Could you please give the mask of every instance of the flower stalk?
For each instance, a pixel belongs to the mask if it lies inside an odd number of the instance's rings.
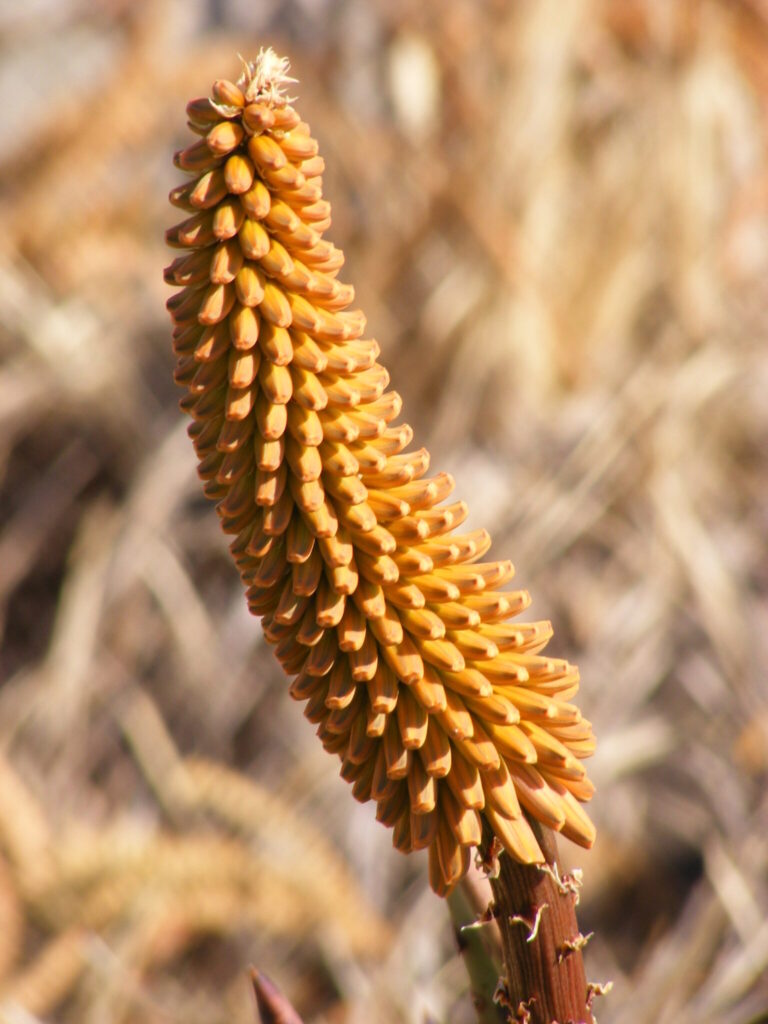
[[[494,914],[501,932],[505,971],[496,999],[504,1005],[511,1020],[523,1024],[593,1024],[582,952],[589,938],[579,931],[575,909],[579,898],[580,876],[561,875],[557,865],[555,840],[552,831],[531,820],[531,825],[546,859],[544,864],[527,865],[507,856],[500,856],[498,864],[498,875],[490,880],[494,896]],[[485,839],[489,844],[493,838],[489,833]]]
[[[469,981],[471,997],[479,1024],[506,1024],[508,1017],[506,1010],[495,999],[502,967],[502,952],[499,928],[494,916],[490,912],[488,883],[471,871],[447,897],[447,903],[454,928],[457,946],[466,968]]]

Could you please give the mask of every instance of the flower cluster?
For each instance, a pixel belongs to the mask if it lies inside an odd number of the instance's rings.
[[[412,429],[396,422],[402,408],[374,341],[363,337],[366,319],[352,305],[353,288],[337,279],[344,255],[322,236],[330,224],[330,206],[322,197],[323,162],[316,142],[285,96],[287,63],[267,50],[245,67],[239,82],[216,81],[212,97],[188,104],[189,127],[200,139],[176,155],[175,164],[192,177],[169,197],[187,216],[166,234],[169,245],[186,251],[166,269],[166,281],[181,288],[170,300],[178,383],[188,390],[180,405],[195,420],[189,428],[207,496],[214,500],[253,613],[261,616],[265,632],[323,746],[341,759],[341,772],[359,801],[375,800],[378,820],[393,828],[393,845],[404,852],[428,847],[431,887],[445,895],[467,871],[471,849],[480,843],[484,818],[510,855],[527,864],[544,860],[525,812],[585,847],[594,841],[594,828],[579,804],[593,794],[581,760],[595,749],[591,728],[571,699],[579,687],[576,667],[540,653],[552,634],[549,622],[510,622],[530,604],[527,591],[503,589],[514,574],[507,560],[481,561],[492,543],[486,530],[456,533],[468,514],[465,502],[449,500],[455,483],[445,472],[429,476],[429,453],[411,449]]]

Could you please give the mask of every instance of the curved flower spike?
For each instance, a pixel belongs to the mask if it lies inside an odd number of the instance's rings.
[[[285,96],[288,62],[264,50],[236,83],[216,81],[212,97],[188,104],[189,127],[200,139],[175,155],[175,164],[191,176],[169,196],[186,217],[166,234],[169,245],[186,251],[165,270],[166,282],[182,287],[169,301],[177,363],[175,378],[188,391],[180,406],[194,418],[188,430],[198,453],[205,494],[214,501],[254,613],[262,617],[264,629],[323,745],[341,759],[341,772],[359,801],[375,800],[378,819],[393,829],[393,843],[400,851],[428,848],[430,881],[436,893],[447,894],[468,869],[471,848],[480,842],[484,818],[510,855],[527,864],[544,860],[524,811],[583,846],[592,845],[595,829],[579,804],[594,792],[580,761],[595,749],[591,728],[571,700],[579,685],[575,666],[540,654],[552,633],[548,622],[510,622],[530,604],[527,591],[504,589],[514,574],[508,560],[481,561],[492,543],[486,531],[457,532],[469,512],[463,501],[449,500],[455,484],[447,473],[429,474],[429,452],[411,447],[412,428],[397,423],[402,399],[392,390],[375,341],[364,337],[365,317],[351,306],[354,289],[337,278],[344,255],[322,236],[330,224],[330,206],[322,197],[323,162],[315,140]]]

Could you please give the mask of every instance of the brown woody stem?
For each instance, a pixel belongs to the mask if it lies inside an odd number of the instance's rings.
[[[587,940],[579,931],[576,916],[577,888],[570,879],[560,877],[557,867],[555,838],[550,830],[529,819],[549,866],[523,865],[504,853],[499,858],[500,872],[491,882],[501,934],[506,975],[506,990],[499,993],[508,1010],[510,1022],[525,1024],[594,1024],[588,1004],[588,993],[581,949]],[[490,833],[486,837],[486,850],[492,839]]]

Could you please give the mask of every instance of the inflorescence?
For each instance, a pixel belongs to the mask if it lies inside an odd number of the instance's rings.
[[[344,255],[322,236],[331,223],[329,203],[322,198],[323,161],[316,142],[286,97],[288,63],[269,50],[245,66],[239,82],[216,81],[211,98],[193,100],[187,107],[190,128],[200,139],[176,155],[175,164],[192,177],[169,197],[188,217],[166,234],[169,245],[187,251],[166,268],[166,281],[181,288],[169,301],[177,362],[176,381],[188,390],[180,405],[195,421],[189,426],[206,495],[214,501],[244,583],[250,610],[260,616],[269,639],[325,749],[341,758],[341,771],[359,801],[375,800],[378,820],[393,828],[393,844],[404,852],[428,847],[431,887],[444,896],[467,871],[471,849],[481,842],[483,817],[510,855],[527,864],[544,859],[524,812],[583,846],[592,846],[595,830],[580,804],[594,793],[581,761],[595,750],[591,727],[571,700],[578,688],[577,668],[540,653],[553,633],[549,622],[511,622],[531,602],[527,591],[502,589],[514,575],[510,561],[480,562],[492,543],[486,530],[456,533],[469,512],[464,501],[449,501],[455,483],[446,472],[427,477],[430,459],[426,449],[411,450],[412,429],[396,422],[402,408],[374,340],[363,338],[366,318],[352,304],[353,288],[337,279]]]

